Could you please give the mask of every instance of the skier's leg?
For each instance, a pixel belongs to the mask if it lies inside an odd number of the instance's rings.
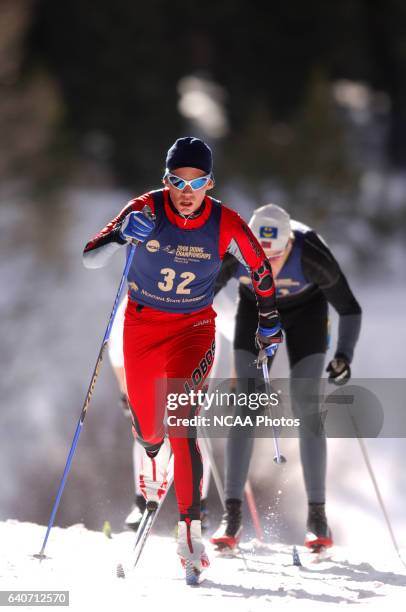
[[[166,402],[166,390],[163,384],[158,385],[156,381],[164,381],[166,374],[166,358],[172,334],[171,319],[163,313],[137,305],[135,302],[129,301],[125,313],[123,346],[127,388],[129,401],[133,419],[133,424],[140,444],[152,452],[157,452],[164,436],[164,421]]]
[[[326,492],[325,488],[327,456],[327,443],[319,407],[318,397],[320,390],[320,380],[324,367],[325,353],[315,353],[303,359],[292,368],[291,377],[291,387],[292,405],[295,413],[302,421],[300,429],[300,454],[308,502],[307,534],[304,541],[307,546],[316,550],[321,546],[331,546],[333,542],[325,511]]]
[[[215,313],[210,309],[198,315],[185,316],[185,320],[174,337],[170,348],[167,367],[168,383],[168,392],[185,392],[184,386],[185,382],[193,386],[192,377],[197,383],[196,389],[202,387],[205,379],[209,375],[213,360],[214,338],[215,331],[214,322]],[[169,428],[169,435],[174,455],[174,481],[181,520],[188,518],[193,519],[200,519],[200,496],[203,473],[202,459],[197,439],[196,428]],[[189,406],[179,407],[173,414],[178,417],[188,418],[192,417],[198,412],[197,407]],[[199,320],[207,321],[207,323],[194,326]]]
[[[241,510],[244,488],[247,477],[254,444],[254,437],[248,436],[245,427],[231,427],[226,443],[225,452],[225,512],[219,527],[210,540],[219,548],[234,548],[238,543],[242,528],[242,514]],[[263,383],[261,372],[253,365],[257,356],[257,350],[255,346],[255,335],[258,315],[255,301],[241,298],[237,309],[234,345],[234,361],[236,393],[247,393],[247,379],[256,379],[259,384]],[[240,406],[235,406],[234,416],[245,416],[247,410]]]
[[[301,418],[300,437],[300,454],[306,492],[309,503],[325,503],[325,489],[327,452],[326,447],[326,439],[319,410],[318,396],[320,391],[320,383],[325,361],[325,353],[316,353],[303,358],[291,368],[291,387],[292,409],[296,417]]]
[[[229,431],[229,435],[226,443],[225,456],[225,499],[243,499],[244,486],[247,479],[250,461],[252,455],[255,437],[247,435],[247,430],[243,427],[232,427]],[[261,385],[263,381],[261,371],[251,365],[256,360],[256,354],[242,350],[238,350],[234,352],[235,367],[237,376],[236,387],[236,393],[246,393],[247,389],[246,382],[248,378],[256,379],[257,384]],[[242,406],[235,406],[234,415],[244,417],[252,412],[247,412],[247,408]]]
[[[247,379],[256,379],[261,384],[263,383],[261,371],[252,364],[256,361],[258,351],[255,345],[255,336],[258,317],[256,301],[241,297],[238,304],[234,343],[234,366],[236,377],[236,392],[247,393]],[[225,498],[242,500],[244,487],[247,478],[249,465],[254,443],[254,438],[248,437],[244,428],[230,428],[230,433],[226,443],[225,472]],[[235,414],[242,414],[242,408],[235,406]]]
[[[209,564],[201,537],[200,499],[203,470],[201,454],[197,440],[197,428],[189,426],[185,428],[169,428],[169,435],[174,457],[174,481],[180,517],[178,528],[178,553],[183,563],[192,563],[198,571]],[[215,329],[214,322],[215,313],[210,308],[202,313],[184,318],[184,322],[173,339],[167,366],[168,392],[185,392],[185,382],[193,386],[192,380],[196,382],[195,389],[201,387],[209,373],[213,362]],[[189,418],[198,413],[197,407],[189,405],[176,409],[176,416]]]
[[[142,462],[142,458],[145,453],[145,449],[140,445],[136,439],[134,439],[133,444],[132,456],[133,460],[133,469],[134,481],[135,499],[131,510],[125,520],[125,524],[132,529],[136,530],[137,529],[142,518],[142,515],[145,509],[146,503],[144,496],[142,494],[139,481],[139,475],[141,471]]]
[[[307,524],[307,533],[305,542],[309,547],[328,546],[332,545],[332,538],[325,513],[325,490],[327,451],[326,438],[323,425],[319,399],[320,387],[320,381],[324,367],[325,353],[327,346],[327,306],[323,300],[313,306],[310,313],[304,314],[288,327],[286,335],[288,351],[291,367],[291,389],[292,409],[295,415],[301,419],[300,432],[300,451],[304,480],[309,506]]]
[[[165,318],[158,318],[158,313],[149,309],[140,309],[130,301],[126,311],[124,327],[124,355],[127,385],[129,401],[132,413],[133,427],[137,437],[137,441],[144,446],[146,452],[142,453],[142,464],[140,472],[140,483],[141,491],[148,501],[159,501],[165,489],[166,481],[166,470],[170,452],[169,444],[163,444],[164,436],[165,392],[163,388],[157,387],[156,380],[164,378],[165,370],[167,337],[169,326],[165,322]]]
[[[219,548],[234,548],[238,543],[242,529],[242,516],[241,507],[255,440],[250,430],[242,426],[235,426],[230,428],[225,450],[225,500],[226,508],[219,527],[210,540]],[[240,349],[234,352],[236,379],[236,394],[249,392],[247,381],[251,380],[252,387],[257,389],[263,387],[262,371],[252,365],[258,356],[253,352]],[[243,417],[252,415],[252,411],[242,406],[236,406],[233,415]]]

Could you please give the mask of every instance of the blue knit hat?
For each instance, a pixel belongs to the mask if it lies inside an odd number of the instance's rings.
[[[166,159],[166,168],[170,171],[183,167],[191,167],[200,169],[208,174],[212,173],[213,162],[212,157],[212,152],[209,146],[200,139],[193,137],[184,137],[177,140],[168,151]]]

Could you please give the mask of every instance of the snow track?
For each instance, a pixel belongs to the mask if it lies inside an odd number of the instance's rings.
[[[0,582],[2,590],[70,590],[70,610],[115,610],[122,612],[129,610],[161,610],[178,609],[211,612],[223,610],[228,603],[232,606],[232,612],[256,612],[272,604],[274,610],[330,610],[336,605],[354,604],[372,609],[402,610],[406,599],[406,572],[391,551],[366,559],[360,551],[335,547],[332,560],[315,565],[310,564],[310,555],[302,547],[298,547],[304,567],[299,568],[292,565],[291,545],[273,544],[263,553],[245,552],[247,568],[241,556],[230,558],[218,557],[208,545],[211,564],[200,587],[192,588],[185,585],[183,570],[177,560],[173,537],[150,536],[135,573],[127,572],[124,580],[116,577],[116,566],[120,561],[126,569],[132,566],[131,554],[135,535],[127,532],[116,534],[109,540],[101,533],[87,530],[81,524],[64,529],[55,527],[52,531],[46,552],[50,558],[40,563],[31,557],[41,547],[45,526],[8,520],[0,523]]]

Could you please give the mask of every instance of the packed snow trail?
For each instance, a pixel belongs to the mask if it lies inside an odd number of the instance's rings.
[[[68,590],[70,594],[70,611],[115,609],[122,612],[144,609],[161,609],[175,606],[197,612],[218,611],[230,602],[233,612],[254,612],[264,609],[265,605],[277,604],[277,609],[308,610],[328,610],[337,605],[352,604],[395,611],[403,609],[406,596],[406,572],[390,549],[377,551],[374,559],[363,557],[363,552],[336,547],[331,560],[315,565],[310,563],[310,556],[303,547],[298,547],[304,567],[299,568],[292,565],[292,546],[273,544],[262,554],[245,552],[247,568],[241,556],[230,558],[218,557],[207,544],[212,565],[205,573],[205,581],[197,588],[185,586],[184,572],[177,559],[173,537],[150,536],[138,567],[124,579],[116,578],[116,567],[119,562],[128,567],[132,566],[133,532],[114,533],[110,540],[102,533],[90,531],[79,525],[64,529],[56,527],[52,530],[47,551],[49,559],[40,562],[31,557],[40,548],[45,526],[8,520],[0,523],[0,590]]]

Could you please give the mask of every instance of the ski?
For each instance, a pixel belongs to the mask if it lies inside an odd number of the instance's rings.
[[[154,520],[159,505],[154,502],[149,502],[144,512],[136,534],[136,536],[133,548],[135,562],[133,566],[134,569],[138,561],[146,540],[152,526],[151,521],[151,516]],[[126,578],[126,572],[122,563],[118,563],[116,567],[116,576],[119,578]],[[143,546],[139,546],[141,541]]]
[[[331,547],[324,546],[322,545],[312,547],[311,552],[311,564],[317,564],[323,561],[327,561],[331,560]]]
[[[232,554],[232,552],[238,550],[239,546],[239,537],[225,536],[223,539],[219,539],[215,542],[211,541],[215,548],[214,547],[215,552],[223,554],[227,554],[228,553]]]
[[[156,502],[147,502],[140,524],[137,530],[133,550],[133,556],[132,571],[136,568],[148,537],[165,499],[171,487],[173,480],[173,457],[172,455],[168,467],[167,484],[165,492],[158,503]],[[116,576],[119,578],[125,578],[126,574],[122,563],[118,563],[116,569]]]
[[[159,510],[161,506],[163,499],[159,504],[155,502],[147,502],[147,506],[143,516],[143,519],[137,532],[137,539],[134,548],[133,568],[135,569],[137,565],[143,549],[145,545],[146,541],[154,523]]]

